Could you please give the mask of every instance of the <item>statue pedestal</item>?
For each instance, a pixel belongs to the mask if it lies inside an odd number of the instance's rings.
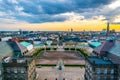
[[[64,66],[63,63],[64,62],[60,59],[58,62],[57,68],[58,70],[62,70]]]

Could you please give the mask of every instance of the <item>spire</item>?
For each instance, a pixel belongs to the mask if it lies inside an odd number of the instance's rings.
[[[71,27],[71,32],[72,34],[73,30]]]
[[[109,29],[110,31],[109,21],[107,24],[107,31],[106,36],[109,36],[109,31],[110,33]]]

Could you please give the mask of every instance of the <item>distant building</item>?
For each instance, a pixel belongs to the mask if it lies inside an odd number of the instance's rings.
[[[73,33],[73,29],[71,27],[71,33]]]
[[[45,43],[46,42],[48,38],[46,37],[41,37],[41,42]]]
[[[47,40],[46,43],[48,46],[52,46],[51,45],[53,41],[51,40]]]
[[[38,45],[41,44],[41,39],[34,39],[34,45]]]
[[[62,39],[63,42],[70,42],[68,41],[76,42],[80,42],[80,38],[74,35],[70,35],[72,36],[63,36]]]
[[[106,36],[106,29],[104,29],[101,31],[101,35]]]
[[[44,47],[45,45],[45,43],[43,43],[42,44],[41,39],[34,39],[34,45],[33,43],[34,47]]]
[[[19,29],[19,34],[22,35],[23,35],[23,33],[22,29]]]

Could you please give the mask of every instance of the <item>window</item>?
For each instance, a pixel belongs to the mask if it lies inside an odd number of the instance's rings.
[[[21,73],[25,73],[25,69],[23,68],[21,68],[20,71]]]
[[[100,76],[98,74],[97,79],[98,80],[100,80]]]
[[[10,68],[7,68],[6,71],[8,73],[10,73]]]
[[[109,77],[111,78],[111,80],[115,79],[114,78],[114,76]]]
[[[92,71],[92,67],[88,68],[91,70],[89,71]]]
[[[110,73],[113,74],[114,74],[114,69],[112,69]]]
[[[21,75],[19,76],[21,80],[25,80],[26,77],[23,75]]]
[[[120,76],[119,79],[120,80]]]
[[[98,74],[100,74],[100,69],[98,67],[96,70],[97,75]]]
[[[14,78],[17,78],[19,76],[15,75],[14,74]]]
[[[18,73],[17,68],[14,68],[14,73]]]
[[[107,74],[107,69],[105,69],[104,72],[104,74]]]
[[[108,77],[104,76],[104,80],[108,79],[106,78]]]
[[[2,72],[0,69],[0,74],[1,76]]]
[[[7,78],[10,79],[10,75],[7,75]]]

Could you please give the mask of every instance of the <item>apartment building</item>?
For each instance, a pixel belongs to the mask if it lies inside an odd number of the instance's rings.
[[[85,75],[85,80],[118,80],[118,72],[119,74],[118,69],[118,65],[113,63],[109,60],[106,58],[92,57],[88,57],[90,58],[86,59]]]
[[[36,76],[36,74],[35,67],[36,69],[35,64],[35,59],[33,58],[16,58],[18,59],[12,58],[10,60],[10,57],[7,61],[6,58],[4,58],[2,63],[3,67],[3,76],[4,74],[3,79],[6,80],[35,80]]]

